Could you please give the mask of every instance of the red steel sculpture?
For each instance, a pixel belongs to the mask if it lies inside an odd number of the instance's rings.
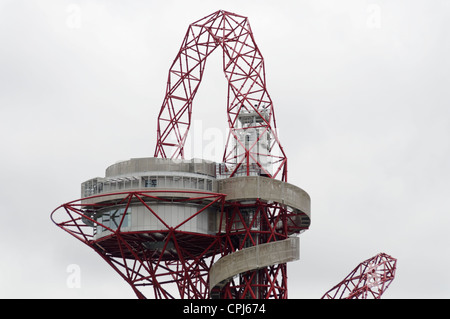
[[[264,61],[255,41],[247,18],[230,12],[218,11],[190,25],[180,49],[170,69],[165,97],[158,117],[156,150],[153,158],[133,159],[107,167],[105,178],[94,178],[82,184],[82,199],[63,204],[52,212],[51,217],[55,224],[93,249],[128,283],[139,298],[252,298],[256,299],[287,298],[287,262],[298,259],[299,244],[297,235],[310,227],[310,197],[302,189],[287,183],[287,159],[278,139],[273,104],[266,87]],[[223,68],[228,84],[228,99],[227,108],[229,132],[222,163],[218,164],[205,161],[198,163],[184,159],[184,146],[191,122],[193,100],[201,82],[207,57],[219,46],[223,51]],[[263,251],[268,252],[263,259]]]
[[[380,299],[382,295],[394,279],[396,268],[396,259],[384,253],[381,253],[362,262],[343,280],[323,295],[322,299]]]

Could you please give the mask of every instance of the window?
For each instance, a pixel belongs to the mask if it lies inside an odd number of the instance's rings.
[[[147,178],[149,179],[144,179],[144,186],[147,187],[157,187],[157,179],[155,178]]]
[[[116,230],[119,226],[125,211],[124,207],[116,209],[114,209],[104,213],[100,216],[99,221],[103,227],[101,227],[101,231],[104,231],[108,229],[104,227],[108,227],[109,229]],[[128,227],[130,224],[129,220],[130,218],[130,212],[131,210],[129,206],[122,223],[121,227]]]
[[[198,189],[205,189],[205,180],[201,178],[202,179],[198,179]]]

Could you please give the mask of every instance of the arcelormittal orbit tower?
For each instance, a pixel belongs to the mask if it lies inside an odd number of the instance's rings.
[[[287,182],[287,158],[278,137],[273,103],[266,87],[264,60],[256,44],[247,18],[230,12],[218,11],[191,24],[173,63],[170,67],[165,96],[157,121],[157,139],[154,157],[134,158],[111,165],[106,169],[105,176],[91,179],[81,184],[81,199],[64,204],[53,211],[51,217],[55,224],[87,245],[103,258],[131,287],[139,298],[182,298],[259,299],[288,298],[287,263],[299,259],[299,234],[310,227],[310,197],[304,190]],[[191,122],[194,98],[202,80],[207,58],[217,48],[223,53],[223,71],[228,84],[227,109],[229,132],[221,163],[200,159],[184,159],[184,149]]]

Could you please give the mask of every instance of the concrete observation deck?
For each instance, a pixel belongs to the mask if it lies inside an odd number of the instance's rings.
[[[82,204],[92,204],[102,202],[110,202],[122,198],[121,192],[138,191],[149,191],[158,192],[158,196],[162,198],[188,198],[193,197],[193,192],[214,193],[226,194],[226,202],[258,201],[275,202],[288,206],[294,213],[293,222],[297,227],[306,228],[310,225],[310,197],[305,191],[294,185],[281,181],[260,176],[246,176],[221,179],[216,178],[216,162],[195,159],[189,160],[175,160],[156,158],[137,158],[119,162],[110,166],[106,170],[105,177],[96,177],[81,184]],[[159,208],[162,215],[169,217],[175,222],[189,214],[195,214],[195,209],[192,204],[188,213],[185,206],[175,204],[159,203]],[[145,211],[138,213],[139,208],[131,206],[131,215],[128,223],[129,231],[144,230],[142,223],[157,226],[157,221],[143,220]],[[210,217],[204,214],[201,228],[201,232],[214,233],[218,231],[217,217],[218,213],[217,209],[209,209]],[[190,227],[189,230],[195,232],[195,227]],[[172,218],[179,213],[179,218]],[[99,197],[95,195],[104,195]]]

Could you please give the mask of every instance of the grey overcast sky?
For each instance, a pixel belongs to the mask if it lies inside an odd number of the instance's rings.
[[[156,117],[162,103],[168,71],[189,24],[221,8],[248,17],[257,43],[265,59],[268,90],[273,100],[281,141],[289,160],[289,182],[306,190],[312,198],[312,225],[301,237],[301,260],[288,265],[290,298],[319,298],[342,279],[360,262],[380,252],[385,252],[398,259],[397,276],[383,298],[450,298],[450,203],[450,102],[450,1],[390,0],[212,1],[0,0],[0,146],[2,152],[0,170],[0,237],[0,298],[136,298],[127,284],[91,250],[56,227],[49,219],[50,212],[61,204],[80,197],[80,182],[103,175],[107,166],[124,159],[153,156],[156,132]],[[194,102],[194,123],[204,144],[208,133],[226,126],[226,82],[221,70],[221,53],[215,52],[208,62],[203,82]],[[67,285],[73,267],[78,267],[80,278],[79,289]]]

